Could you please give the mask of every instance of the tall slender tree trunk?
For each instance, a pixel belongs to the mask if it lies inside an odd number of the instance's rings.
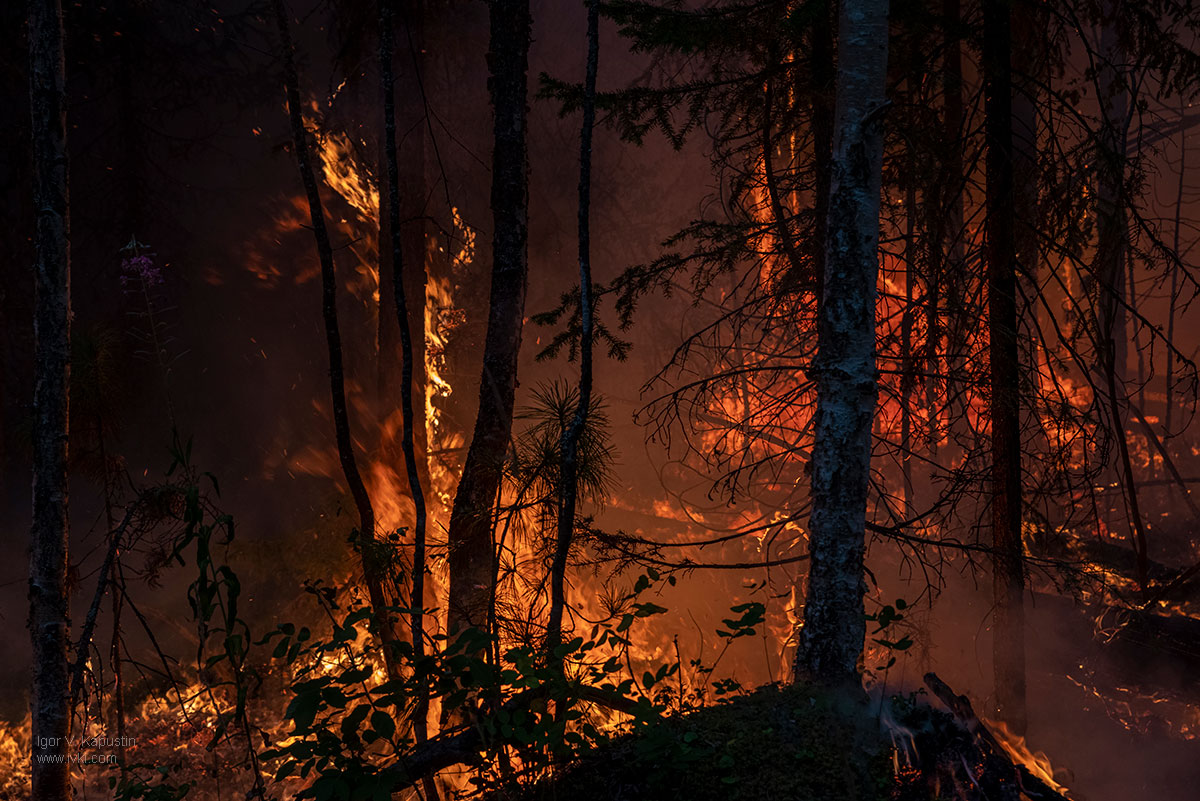
[[[818,309],[824,294],[825,267],[834,138],[835,46],[834,36],[837,0],[826,0],[823,6],[819,7],[820,17],[813,25],[810,32],[810,74],[811,86],[807,87],[811,97],[811,113],[814,155],[814,253],[815,293]]]
[[[448,535],[450,581],[449,602],[449,629],[452,633],[468,627],[485,627],[492,584],[492,514],[500,488],[504,461],[510,440],[527,283],[528,198],[526,136],[527,75],[531,22],[528,0],[492,0],[490,7],[489,87],[494,116],[491,205],[493,213],[493,265],[478,414],[452,511]]]
[[[875,318],[882,149],[882,133],[877,122],[885,101],[889,5],[887,0],[843,0],[840,8],[834,145],[825,260],[825,273],[818,331],[816,436],[812,464],[810,535],[811,560],[806,603],[796,658],[796,674],[834,685],[856,686],[865,633],[863,568],[872,425],[878,391],[875,352]]]
[[[287,102],[294,150],[306,195],[321,268],[322,290],[322,311],[328,351],[332,414],[335,428],[335,437],[342,470],[359,515],[361,557],[366,587],[373,612],[372,627],[381,644],[389,676],[394,678],[400,676],[395,647],[396,637],[387,609],[387,601],[384,589],[385,571],[375,534],[375,517],[369,496],[357,465],[346,398],[342,348],[337,309],[337,283],[334,260],[304,123],[298,75],[287,10],[283,0],[271,0],[281,42]]]
[[[901,441],[900,452],[903,487],[903,519],[912,519],[917,504],[914,496],[913,455],[916,450],[914,432],[914,397],[918,384],[918,377],[924,365],[936,366],[936,344],[938,324],[938,302],[939,278],[930,272],[939,262],[932,260],[923,265],[926,269],[925,338],[926,354],[918,355],[920,350],[914,347],[914,330],[918,310],[914,302],[917,277],[921,271],[919,238],[932,236],[920,218],[918,192],[919,154],[915,145],[910,142],[906,145],[904,188],[904,234],[905,302],[901,322]],[[919,40],[913,36],[904,54],[906,88],[914,106],[923,81],[924,65]],[[919,381],[924,388],[928,419],[925,434],[926,444],[934,446],[932,434],[936,420],[935,395],[932,390],[931,373]],[[916,126],[915,113],[910,113],[907,125]],[[928,350],[933,347],[934,359],[928,359]]]
[[[901,421],[900,452],[904,509],[901,516],[905,519],[913,518],[915,508],[912,455],[914,451],[912,418],[913,394],[916,372],[919,368],[919,362],[913,354],[914,302],[914,285],[917,273],[917,196],[915,184],[916,166],[914,155],[910,149],[906,163],[908,179],[905,189],[905,227],[904,242],[905,264],[905,304],[901,321],[901,368],[900,387]],[[932,418],[934,411],[931,405],[929,412]]]
[[[1012,108],[1013,259],[1016,273],[1036,282],[1040,262],[1039,223],[1039,189],[1040,175],[1037,112],[1041,80],[1046,56],[1040,34],[1044,27],[1031,0],[1015,0],[1011,13],[1014,47],[1013,56],[1020,69],[1013,77]],[[997,617],[1007,628],[1003,632],[998,621],[997,630],[1000,635],[993,646],[1004,650],[996,659],[998,706],[1011,730],[1023,735],[1027,721],[1025,683],[1023,612],[1024,569],[1019,564],[1024,557],[1018,510],[1015,531],[1003,540],[1009,549],[1005,554],[1005,568],[995,575],[1003,585],[994,587],[994,599],[998,607],[1007,606]],[[1018,465],[1016,490],[1020,492],[1020,446],[1008,449]],[[1014,423],[1006,418],[1004,434],[1008,436]],[[1011,358],[1018,358],[1014,344],[1008,343]],[[1013,323],[1017,324],[1014,304]]]
[[[395,292],[397,269],[394,263],[391,244],[393,237],[393,215],[399,220],[400,212],[391,208],[393,202],[386,184],[390,154],[385,140],[381,139],[378,146],[376,169],[380,179],[378,234],[379,296],[376,326],[376,404],[378,421],[382,425],[394,410],[393,403],[399,392],[402,357],[396,321]],[[381,127],[389,124],[384,115]]]
[[[1124,375],[1127,364],[1127,318],[1125,304],[1134,302],[1132,295],[1126,297],[1127,272],[1130,268],[1125,201],[1126,130],[1130,99],[1125,66],[1126,55],[1120,29],[1123,19],[1123,0],[1109,0],[1102,7],[1100,54],[1097,81],[1101,111],[1096,197],[1096,212],[1099,223],[1094,267],[1099,307],[1097,341],[1100,352],[1100,380],[1106,391],[1112,430],[1117,446],[1121,484],[1125,495],[1130,541],[1135,554],[1138,584],[1144,598],[1149,598],[1147,541],[1139,503],[1138,490],[1128,443],[1126,420],[1128,402],[1125,396]]]
[[[997,713],[1011,726],[1021,732],[1025,724],[1025,659],[1023,593],[1024,581],[1021,532],[1022,504],[1019,405],[1019,366],[1013,162],[1014,152],[1011,11],[1010,0],[986,0],[984,6],[984,46],[986,161],[986,257],[988,268],[988,327],[990,343],[990,368],[992,478],[993,592],[994,599],[993,660]]]
[[[936,318],[938,305],[944,305],[948,312],[944,391],[950,424],[961,437],[967,426],[965,393],[961,392],[961,377],[966,361],[966,332],[971,324],[965,306],[967,281],[964,215],[963,90],[960,0],[944,0],[943,9],[946,42],[942,65],[944,164],[938,190],[929,194],[939,199],[939,207],[933,211],[931,224],[938,235],[929,238],[931,260],[930,281],[943,277],[945,286],[939,291],[930,283],[928,303],[931,315]],[[937,341],[927,343],[927,370],[932,377],[938,374]],[[936,380],[931,387],[936,397]]]
[[[383,101],[383,138],[385,155],[388,241],[380,240],[380,254],[387,250],[394,268],[393,301],[401,358],[401,371],[398,389],[402,421],[401,448],[414,509],[410,611],[410,626],[414,663],[422,662],[424,655],[424,593],[426,566],[427,505],[414,438],[415,419],[413,397],[414,369],[414,351],[405,278],[406,268],[400,225],[400,177],[395,114],[395,93],[393,68],[394,0],[380,0],[380,58]],[[428,703],[422,698],[412,714],[413,735],[418,744],[428,740]],[[433,778],[426,776],[423,782],[426,799],[437,799],[437,788]],[[423,270],[423,251],[417,251],[415,269]]]
[[[425,219],[428,188],[425,171],[426,129],[424,95],[422,86],[425,58],[423,49],[425,4],[422,0],[406,0],[392,11],[394,31],[399,25],[403,31],[398,52],[393,46],[391,61],[395,91],[404,101],[394,110],[399,182],[406,189],[400,196],[397,214],[401,246],[406,260],[403,271],[394,266],[390,247],[392,218],[387,187],[382,185],[380,193],[380,295],[377,328],[377,393],[381,420],[394,410],[392,404],[399,394],[403,370],[403,347],[396,324],[395,281],[399,279],[408,302],[408,321],[414,354],[413,369],[414,386],[423,387],[425,383],[425,316],[427,233],[429,226]],[[414,439],[423,485],[428,486],[425,406],[423,397],[414,407]],[[378,175],[387,176],[387,148],[381,139],[378,157]]]
[[[35,242],[35,357],[31,553],[29,591],[33,668],[31,707],[33,752],[31,769],[33,801],[68,801],[72,795],[68,762],[41,761],[39,757],[62,757],[67,753],[70,728],[68,646],[69,635],[68,558],[68,436],[71,320],[68,179],[63,21],[60,0],[31,0],[29,7],[29,59],[34,170]]]
[[[578,251],[581,327],[579,397],[573,417],[563,433],[560,449],[561,465],[556,547],[550,576],[551,603],[547,627],[546,648],[550,651],[561,642],[563,617],[566,606],[565,577],[568,556],[574,531],[578,490],[578,457],[579,445],[590,410],[593,378],[592,361],[593,309],[590,249],[590,205],[593,131],[595,120],[595,102],[599,44],[599,0],[585,0],[587,8],[587,47],[580,145],[580,167],[578,189]]]
[[[1168,316],[1166,331],[1166,352],[1165,395],[1163,421],[1164,438],[1168,439],[1174,436],[1173,429],[1173,418],[1175,371],[1175,329],[1178,299],[1179,265],[1178,261],[1173,259],[1170,268],[1171,277]],[[1187,149],[1187,126],[1181,126],[1179,146],[1180,150],[1177,171],[1178,178],[1176,195],[1172,253],[1180,254],[1182,217],[1185,198],[1185,177]],[[1180,103],[1180,115],[1181,121],[1186,113],[1185,101],[1181,96]]]

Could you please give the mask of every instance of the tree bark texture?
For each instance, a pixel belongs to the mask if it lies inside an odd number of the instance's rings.
[[[1111,0],[1102,7],[1100,59],[1096,78],[1101,110],[1096,195],[1098,226],[1095,263],[1093,269],[1099,306],[1097,344],[1100,351],[1100,380],[1107,398],[1110,423],[1117,446],[1121,482],[1126,498],[1130,541],[1137,557],[1139,587],[1144,597],[1149,597],[1147,544],[1126,430],[1128,401],[1125,396],[1124,375],[1127,364],[1127,325],[1126,304],[1135,302],[1133,296],[1126,297],[1129,251],[1125,183],[1128,115],[1130,111],[1130,97],[1124,63],[1127,59],[1120,29],[1123,17],[1121,0]]]
[[[810,32],[810,76],[811,112],[814,154],[814,254],[815,292],[818,308],[824,293],[825,265],[830,193],[832,178],[831,164],[834,139],[834,86],[836,78],[834,67],[836,44],[834,40],[834,15],[837,4],[836,0],[830,0]]]
[[[425,316],[427,233],[426,204],[429,187],[425,174],[426,129],[423,76],[425,66],[424,41],[425,1],[406,0],[392,10],[393,30],[401,29],[398,48],[393,45],[390,61],[394,93],[403,99],[393,114],[396,137],[395,153],[400,185],[406,188],[400,195],[397,215],[401,245],[407,259],[402,271],[392,262],[390,197],[386,186],[381,186],[379,222],[380,295],[377,328],[378,363],[376,376],[380,419],[386,418],[399,394],[403,370],[403,347],[396,324],[395,281],[400,278],[408,303],[408,322],[414,349],[413,378],[415,387],[425,385]],[[427,487],[425,406],[423,398],[414,408],[414,439],[423,482]],[[385,143],[380,142],[378,174],[386,180],[388,152]]]
[[[818,337],[816,438],[813,450],[810,531],[811,562],[806,603],[796,658],[797,675],[835,685],[856,684],[865,633],[863,565],[872,424],[878,391],[875,317],[882,149],[882,132],[876,120],[884,108],[888,35],[888,0],[843,0],[840,9],[835,111],[835,130],[825,263],[824,294],[820,309]]]
[[[1020,731],[1025,719],[1025,661],[1023,591],[1024,583],[1021,531],[1022,501],[1020,447],[1018,321],[1016,302],[1017,284],[1013,166],[1014,143],[1012,90],[1011,11],[1009,0],[986,0],[984,7],[984,41],[986,164],[986,259],[988,267],[988,325],[990,345],[990,370],[992,478],[991,510],[993,542],[993,667],[997,712],[1004,721]]]
[[[492,164],[493,264],[478,411],[471,442],[454,502],[448,534],[450,580],[448,622],[451,633],[470,627],[482,628],[486,625],[493,575],[492,514],[501,485],[502,472],[511,432],[527,283],[528,200],[526,134],[527,75],[531,22],[528,0],[493,0],[490,5],[489,89],[494,117],[494,144]]]
[[[414,663],[419,663],[424,657],[424,595],[426,564],[427,505],[414,436],[415,420],[413,397],[414,373],[414,349],[405,276],[408,269],[423,271],[423,250],[409,251],[406,262],[400,225],[400,171],[396,129],[395,86],[393,67],[394,0],[380,0],[380,52],[386,180],[387,240],[380,239],[381,260],[385,250],[389,253],[394,277],[391,287],[401,361],[400,379],[397,387],[402,418],[401,448],[414,509],[410,609],[410,629]],[[411,717],[415,741],[420,744],[428,740],[427,703],[423,701],[417,704]],[[437,789],[431,776],[424,781],[425,798],[437,799]]]
[[[29,594],[33,666],[31,705],[33,749],[31,798],[35,801],[66,801],[71,798],[69,762],[40,762],[39,756],[65,756],[70,732],[68,645],[69,634],[68,559],[68,439],[71,317],[68,182],[63,16],[59,0],[31,0],[29,7],[29,66],[34,170],[33,197],[36,219],[35,235],[34,298],[35,360],[32,499]]]
[[[938,198],[939,206],[930,214],[930,279],[927,304],[933,331],[940,326],[939,308],[945,307],[949,315],[946,333],[946,378],[944,384],[947,411],[955,438],[964,441],[970,439],[963,389],[960,385],[966,362],[967,321],[966,228],[964,224],[964,117],[961,15],[961,0],[943,0],[943,11],[946,42],[942,63],[944,160],[937,188],[928,188],[929,196]],[[926,335],[927,371],[931,376],[938,376],[937,337]],[[928,387],[934,397],[929,407],[935,406],[938,380],[929,380]],[[936,421],[931,420],[930,439],[937,439]]]

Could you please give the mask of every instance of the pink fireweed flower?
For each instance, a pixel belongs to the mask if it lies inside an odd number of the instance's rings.
[[[148,286],[155,286],[163,283],[161,270],[148,255],[135,255],[130,257],[123,258],[121,264],[121,280],[122,286],[128,286],[132,283],[139,281],[143,282]]]

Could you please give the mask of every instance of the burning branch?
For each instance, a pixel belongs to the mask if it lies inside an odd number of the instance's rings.
[[[931,672],[924,675],[925,685],[945,704],[958,720],[971,734],[983,766],[985,780],[981,789],[993,786],[1001,788],[1002,797],[1016,799],[1022,796],[1037,801],[1044,799],[1063,801],[1072,801],[1071,797],[1063,794],[1035,775],[1024,765],[1012,758],[1009,753],[976,715],[968,698],[957,694],[935,674]]]

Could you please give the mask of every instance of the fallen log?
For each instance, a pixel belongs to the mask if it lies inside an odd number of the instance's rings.
[[[391,782],[392,793],[395,793],[443,770],[456,765],[476,763],[488,745],[481,726],[471,723],[457,727],[417,744],[380,773]],[[577,686],[572,688],[573,694],[571,700],[592,703],[631,715],[637,704],[632,700],[615,692],[595,687]],[[547,688],[541,687],[518,694],[503,704],[502,708],[508,711],[527,708],[536,700],[545,698]]]
[[[1015,801],[1025,798],[1035,801],[1082,801],[1077,797],[1069,797],[1061,793],[1013,758],[1008,751],[976,715],[968,698],[957,694],[933,672],[924,675],[925,685],[950,711],[971,736],[977,751],[977,762],[982,768],[980,777],[972,779],[987,799],[1011,799]]]
[[[476,761],[484,747],[482,728],[474,725],[466,725],[427,740],[416,745],[392,765],[384,769],[381,773],[389,780],[393,794],[445,769],[460,764],[468,764]]]

